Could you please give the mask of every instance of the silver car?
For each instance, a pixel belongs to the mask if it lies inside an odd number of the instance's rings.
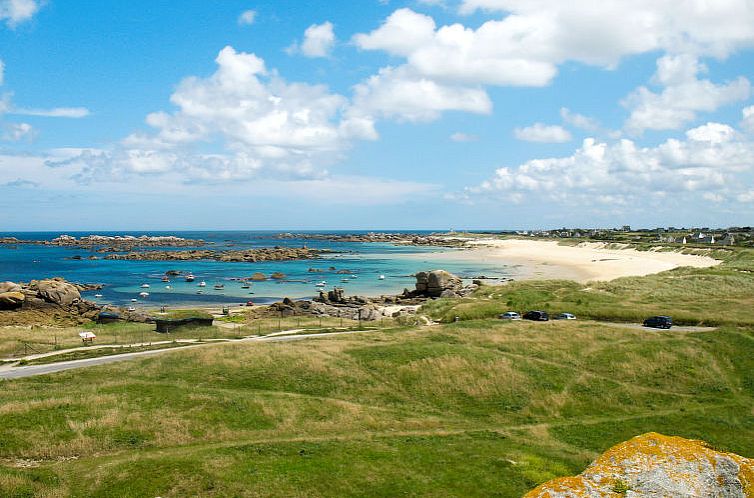
[[[510,311],[499,315],[498,317],[499,319],[510,320],[521,320],[521,316],[516,312]]]
[[[555,317],[555,319],[562,320],[574,320],[576,319],[575,315],[574,315],[570,313],[561,313]]]

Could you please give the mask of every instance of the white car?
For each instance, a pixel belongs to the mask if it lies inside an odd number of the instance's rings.
[[[512,320],[521,320],[521,316],[516,312],[510,311],[499,315],[498,317],[499,319]]]
[[[574,315],[570,313],[561,313],[555,317],[555,319],[562,320],[574,320],[576,319],[575,315]]]

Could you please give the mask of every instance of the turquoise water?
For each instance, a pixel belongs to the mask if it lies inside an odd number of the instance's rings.
[[[130,304],[132,299],[137,299],[136,307],[188,305],[236,304],[249,300],[261,304],[277,301],[285,297],[296,299],[315,297],[320,289],[314,284],[326,280],[326,290],[336,286],[344,288],[347,295],[373,296],[399,293],[405,288],[413,289],[415,272],[443,268],[467,279],[483,274],[489,277],[509,277],[515,270],[497,265],[439,260],[434,255],[431,261],[423,255],[454,250],[432,247],[416,247],[377,243],[354,243],[274,238],[275,232],[117,232],[65,232],[78,237],[95,233],[103,235],[173,235],[212,242],[208,249],[239,249],[277,245],[299,247],[305,244],[311,248],[329,249],[339,252],[317,260],[246,263],[223,263],[214,261],[166,262],[69,259],[74,256],[87,257],[95,253],[79,248],[30,245],[0,246],[0,281],[22,281],[59,276],[73,282],[105,284],[102,290],[83,293],[86,298],[97,302],[121,305]],[[241,289],[242,283],[233,279],[248,277],[257,272],[269,275],[280,271],[288,277],[282,281],[253,282],[250,289]],[[0,233],[0,235],[30,240],[49,240],[58,236],[61,232],[26,233]],[[171,277],[171,283],[160,282],[167,270],[177,270],[197,276],[193,283],[186,282],[182,277]],[[329,267],[351,271],[355,277],[328,271]],[[310,273],[309,268],[324,269],[324,273]],[[224,289],[215,291],[214,284],[224,284]],[[146,299],[138,296],[144,290],[150,294]],[[206,287],[199,288],[199,281],[206,281]],[[95,298],[94,294],[102,294],[102,298]]]

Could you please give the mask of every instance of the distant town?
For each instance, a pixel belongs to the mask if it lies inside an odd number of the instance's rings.
[[[522,236],[569,239],[583,239],[615,242],[650,243],[660,243],[688,245],[754,246],[754,227],[736,227],[720,228],[698,227],[687,228],[683,227],[634,228],[626,225],[619,228],[601,228],[597,229],[565,228],[546,230],[516,231],[511,233]]]

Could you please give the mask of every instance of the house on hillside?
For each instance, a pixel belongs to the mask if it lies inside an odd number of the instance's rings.
[[[735,244],[735,240],[733,234],[727,232],[723,238],[719,240],[719,244],[722,245],[733,245]]]

